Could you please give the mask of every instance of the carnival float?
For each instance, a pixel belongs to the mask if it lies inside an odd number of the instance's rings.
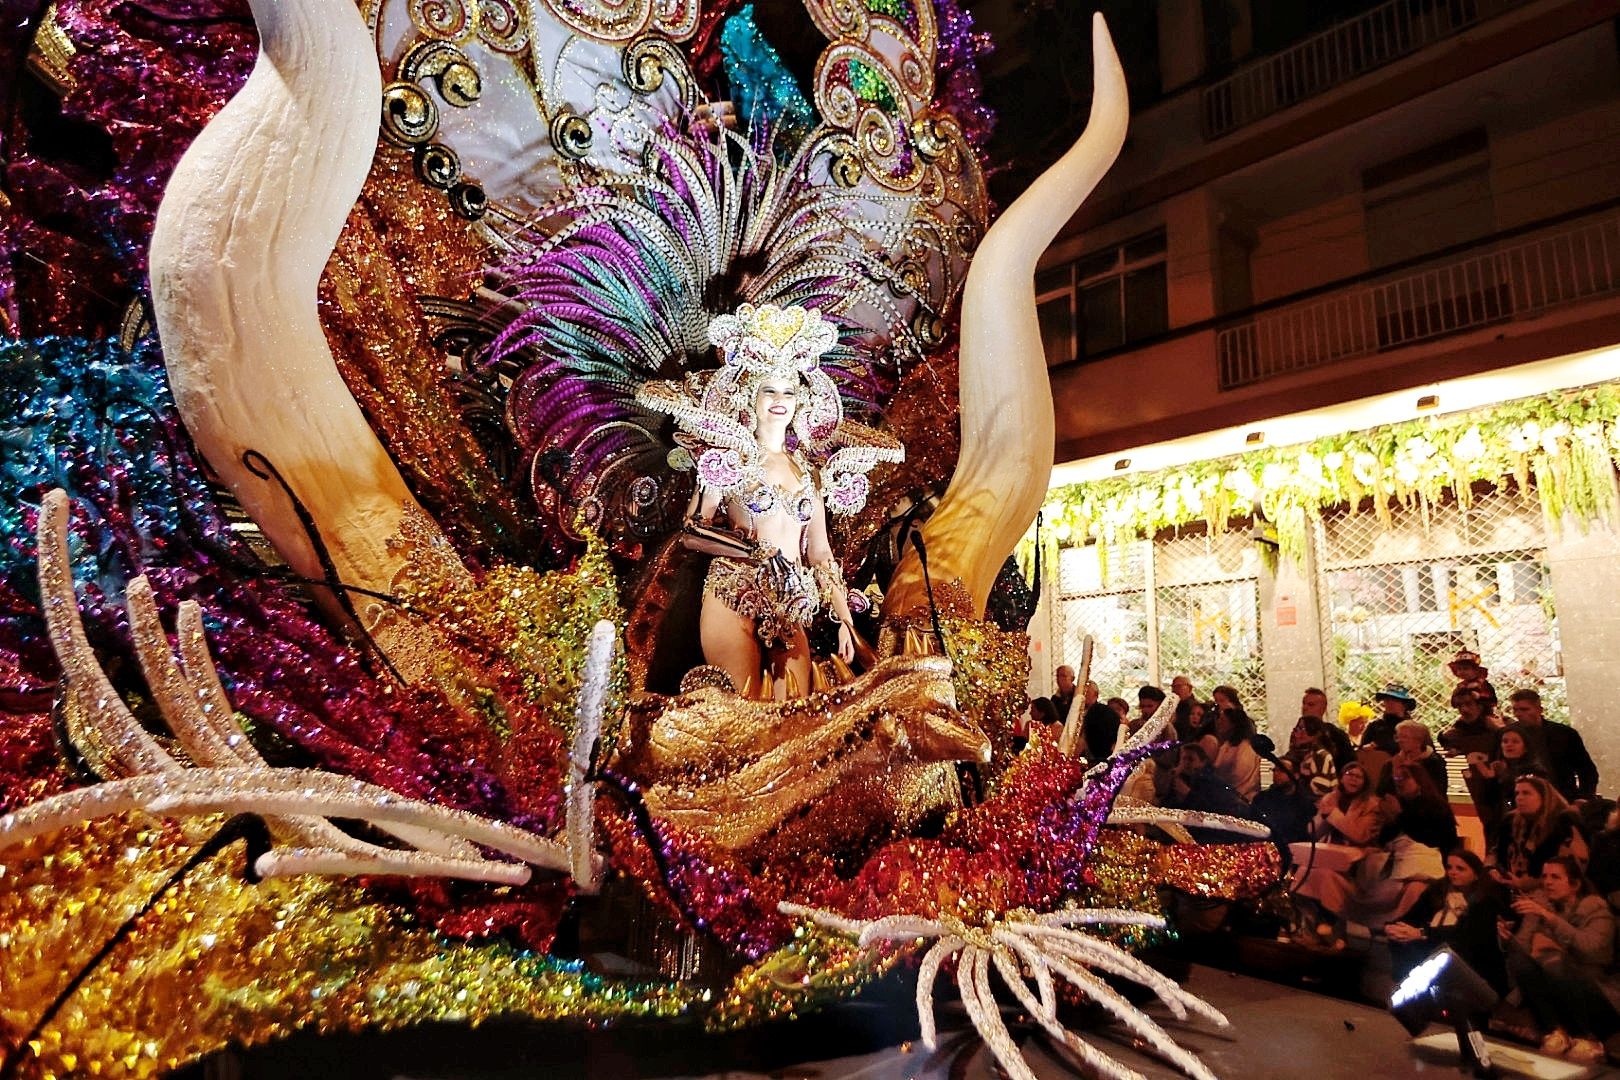
[[[1165,745],[1163,711],[1108,761],[1086,762],[1050,739],[1013,753],[1011,723],[1026,706],[1028,598],[1009,556],[1036,516],[1053,464],[1053,412],[1033,300],[1035,259],[1119,152],[1128,119],[1124,80],[1100,17],[1095,25],[1095,105],[1077,144],[1001,213],[985,194],[975,58],[984,44],[953,0],[806,0],[800,20],[821,42],[806,96],[747,7],[660,0],[366,0],[183,0],[161,7],[60,0],[38,7],[15,51],[89,149],[69,168],[19,121],[5,135],[14,198],[6,219],[0,587],[0,1076],[148,1076],[299,1032],[374,1031],[503,1017],[563,1025],[682,1024],[683,1038],[807,1015],[898,974],[914,981],[923,1041],[936,1040],[933,997],[948,974],[974,1028],[1009,1075],[1032,1076],[1001,1012],[1009,1005],[1089,1073],[1138,1075],[1070,1025],[1068,1005],[1088,1001],[1189,1077],[1210,1072],[1119,987],[1139,983],[1177,1017],[1223,1018],[1135,954],[1168,933],[1160,890],[1241,899],[1272,884],[1279,859],[1250,823],[1183,816],[1117,798],[1129,773]],[[703,950],[696,966],[649,954],[641,977],[611,977],[558,945],[565,922],[631,937],[626,919]],[[1234,843],[1192,844],[1185,824],[1227,829]]]

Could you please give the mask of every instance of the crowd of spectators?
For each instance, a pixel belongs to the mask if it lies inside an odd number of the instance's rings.
[[[1509,694],[1506,716],[1477,656],[1464,652],[1450,666],[1457,680],[1448,724],[1431,726],[1415,717],[1417,702],[1406,686],[1386,685],[1376,696],[1377,714],[1343,728],[1328,717],[1329,697],[1318,687],[1305,690],[1284,748],[1258,732],[1236,688],[1222,685],[1203,698],[1187,676],[1175,677],[1168,691],[1146,685],[1134,691],[1135,709],[1122,697],[1103,699],[1094,682],[1081,688],[1077,752],[1100,761],[1174,696],[1173,729],[1163,736],[1178,746],[1143,763],[1128,790],[1167,807],[1247,816],[1265,822],[1290,861],[1294,940],[1314,949],[1341,950],[1352,935],[1387,942],[1397,979],[1437,948],[1449,946],[1498,991],[1521,1003],[1547,1052],[1590,1064],[1604,1060],[1603,1040],[1620,1032],[1620,971],[1616,962],[1614,903],[1620,903],[1620,811],[1598,796],[1598,770],[1575,728],[1546,719],[1538,691],[1525,687]],[[1073,670],[1059,669],[1059,696],[1031,708],[1056,738],[1078,694]],[[1448,758],[1459,774],[1478,829],[1461,830],[1448,789]]]

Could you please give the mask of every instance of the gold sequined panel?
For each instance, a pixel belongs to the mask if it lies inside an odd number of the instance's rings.
[[[940,657],[891,657],[850,684],[794,701],[776,703],[745,700],[724,690],[704,688],[673,698],[651,698],[632,704],[620,737],[616,767],[641,784],[649,807],[657,817],[727,849],[768,857],[831,849],[868,836],[881,838],[886,826],[910,821],[953,796],[935,763],[982,759],[989,749],[983,734],[954,710],[948,664]]]
[[[241,877],[243,850],[240,842],[203,861],[166,891],[165,884],[221,822],[216,818],[194,820],[186,828],[136,814],[98,821],[25,843],[0,854],[0,1056],[18,1062],[24,1077],[143,1077],[163,1074],[232,1043],[253,1045],[305,1028],[328,1031],[382,1030],[430,1021],[478,1022],[498,1015],[581,1019],[680,1015],[699,1001],[699,993],[673,985],[611,984],[570,964],[509,949],[452,945],[352,884],[321,879],[273,880],[250,886]],[[134,917],[134,926],[30,1039],[44,1012],[126,920]]]

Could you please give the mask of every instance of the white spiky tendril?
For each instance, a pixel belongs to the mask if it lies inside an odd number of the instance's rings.
[[[263,878],[309,874],[430,876],[523,885],[534,867],[572,873],[583,889],[594,889],[603,865],[593,849],[591,787],[582,780],[600,725],[603,698],[611,670],[614,636],[611,623],[599,624],[593,634],[583,681],[572,760],[565,843],[467,812],[409,798],[365,781],[310,769],[274,768],[263,760],[239,726],[207,649],[200,607],[193,600],[181,603],[177,617],[179,656],[169,646],[147,578],[136,577],[127,589],[127,611],[137,657],[158,709],[194,768],[173,756],[126,707],[91,651],[76,602],[67,539],[69,503],[66,493],[56,488],[43,499],[37,530],[40,587],[48,631],[61,666],[70,711],[78,711],[86,738],[95,741],[116,778],[44,799],[0,817],[0,849],[76,823],[135,810],[170,816],[247,812],[265,818],[274,844],[254,861],[254,871]],[[352,837],[326,819],[333,817],[362,820],[411,846],[408,850],[387,848]],[[520,861],[485,858],[479,846]]]
[[[938,1046],[933,998],[935,982],[946,961],[956,958],[956,982],[970,1020],[1003,1069],[1016,1080],[1036,1080],[1001,1016],[990,980],[992,966],[1017,1001],[1048,1034],[1084,1066],[1112,1080],[1143,1080],[1140,1073],[1066,1029],[1057,1019],[1059,977],[1085,997],[1101,1006],[1128,1030],[1195,1080],[1215,1080],[1214,1074],[1155,1021],[1103,981],[1102,975],[1122,976],[1149,988],[1179,1021],[1195,1013],[1225,1028],[1231,1025],[1221,1012],[1117,945],[1077,930],[1076,926],[1132,926],[1161,930],[1166,925],[1160,916],[1118,908],[1071,908],[1048,913],[1011,912],[986,927],[972,927],[953,919],[900,915],[871,920],[852,919],[824,910],[782,902],[780,911],[850,937],[863,947],[881,942],[934,941],[920,963],[916,998],[922,1041],[930,1050]]]

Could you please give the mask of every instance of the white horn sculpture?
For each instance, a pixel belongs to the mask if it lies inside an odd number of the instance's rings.
[[[251,0],[262,50],[248,81],[189,147],[170,180],[158,213],[150,250],[151,282],[156,321],[177,406],[198,448],[296,573],[386,592],[408,555],[398,541],[408,512],[431,527],[338,373],[316,310],[319,278],[367,175],[376,147],[381,105],[381,80],[373,44],[359,11],[350,0]],[[420,629],[374,608],[361,621],[409,679],[408,642]],[[318,522],[331,567],[324,566],[289,497],[261,463],[256,472],[243,458],[251,450],[263,456]],[[458,561],[444,572],[464,573]]]
[[[980,615],[1002,564],[1029,527],[1048,490],[1055,448],[1053,403],[1036,312],[1033,280],[1037,259],[1111,166],[1124,142],[1129,110],[1124,75],[1101,14],[1093,21],[1094,97],[1087,128],[1071,149],[1024,192],[994,223],[975,254],[963,291],[960,363],[961,450],[956,470],[942,502],[922,528],[932,555],[929,575],[936,584],[961,579]],[[885,615],[903,615],[925,601],[924,583],[919,560],[908,550],[885,598]]]

